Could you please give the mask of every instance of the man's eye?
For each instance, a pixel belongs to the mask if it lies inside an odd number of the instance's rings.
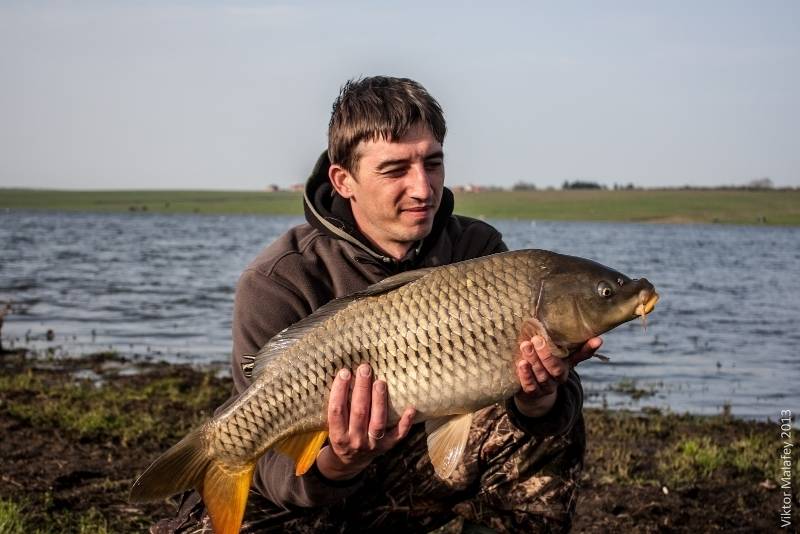
[[[397,168],[393,169],[389,169],[383,172],[384,176],[395,177],[399,177],[405,174],[405,172],[406,172],[404,168]]]

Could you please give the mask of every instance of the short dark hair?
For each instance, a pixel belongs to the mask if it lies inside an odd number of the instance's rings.
[[[439,143],[443,143],[446,132],[446,124],[441,107],[422,85],[412,79],[379,76],[348,80],[342,87],[339,95],[334,102],[328,132],[328,155],[331,163],[340,165],[353,174],[359,164],[356,148],[361,141],[382,139],[395,140],[403,136],[417,123],[425,124]]]

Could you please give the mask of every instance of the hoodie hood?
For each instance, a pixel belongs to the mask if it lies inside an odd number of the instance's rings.
[[[331,185],[328,175],[330,163],[326,150],[318,159],[306,184],[304,192],[304,207],[305,217],[309,224],[331,237],[347,241],[366,253],[372,258],[383,264],[393,265],[396,270],[403,264],[410,264],[408,267],[413,268],[417,258],[423,257],[444,230],[453,212],[454,202],[453,193],[444,186],[440,205],[435,215],[431,232],[411,249],[403,259],[398,261],[372,246],[369,241],[358,229],[348,200],[340,196]]]

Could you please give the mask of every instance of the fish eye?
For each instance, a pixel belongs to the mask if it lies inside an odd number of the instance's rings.
[[[610,284],[604,281],[598,284],[597,289],[599,295],[604,298],[609,298],[613,294],[613,290]]]

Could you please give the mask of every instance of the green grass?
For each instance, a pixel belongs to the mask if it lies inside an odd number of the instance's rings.
[[[456,204],[460,213],[488,218],[556,220],[698,223],[714,223],[769,224],[800,225],[800,191],[690,190],[627,190],[621,191],[575,190],[564,191],[489,192],[476,194],[458,194]]]
[[[48,503],[47,495],[42,497],[41,502],[33,503],[27,501],[19,502],[0,498],[0,534],[47,534],[65,532],[70,532],[78,534],[106,534],[110,532],[107,521],[99,510],[93,507],[82,511],[58,510],[50,510],[52,503]]]
[[[778,447],[772,438],[763,434],[752,433],[736,440],[729,446],[730,457],[729,460],[734,467],[741,472],[754,471],[767,474],[772,478],[775,476],[772,467],[774,463],[774,459],[778,457]]]
[[[199,386],[189,388],[182,377],[158,377],[143,386],[135,384],[113,388],[99,387],[89,381],[83,380],[55,384],[30,370],[25,373],[0,377],[0,393],[4,399],[0,409],[17,418],[34,426],[59,430],[69,437],[81,440],[106,440],[126,445],[145,439],[159,441],[178,438],[201,419],[199,413],[221,394],[211,383],[211,375],[207,374]],[[179,428],[165,427],[159,424],[165,411],[179,407],[187,413],[199,414],[193,418],[183,421]],[[141,407],[144,403],[153,408],[145,411]]]
[[[615,191],[591,190],[458,193],[456,197],[456,213],[490,219],[570,220],[597,221],[760,224],[800,225],[800,190],[698,190],[664,189],[660,190],[629,190]],[[302,215],[302,195],[295,192],[166,191],[76,191],[0,189],[0,208],[106,212]]]
[[[6,499],[0,499],[0,534],[21,534],[26,533],[24,513],[21,506],[17,503]]]
[[[661,451],[659,462],[659,469],[664,480],[671,484],[686,484],[708,479],[718,470],[726,470],[741,474],[750,474],[763,479],[774,478],[769,462],[779,456],[777,444],[764,435],[752,433],[731,443],[714,439],[710,436],[690,437],[681,439],[670,448]]]
[[[705,416],[653,413],[642,415],[593,410],[586,410],[587,424],[596,439],[589,441],[587,464],[602,484],[631,484],[682,487],[712,480],[776,480],[775,459],[779,457],[780,444],[763,425],[752,425],[725,415]]]
[[[301,193],[278,192],[184,191],[76,191],[9,189],[1,189],[0,194],[0,208],[103,212],[133,212],[227,214],[267,214],[282,215],[302,213]]]
[[[660,466],[662,474],[671,483],[685,483],[707,478],[726,463],[727,448],[717,444],[708,436],[702,436],[682,439],[671,448],[664,451]]]

